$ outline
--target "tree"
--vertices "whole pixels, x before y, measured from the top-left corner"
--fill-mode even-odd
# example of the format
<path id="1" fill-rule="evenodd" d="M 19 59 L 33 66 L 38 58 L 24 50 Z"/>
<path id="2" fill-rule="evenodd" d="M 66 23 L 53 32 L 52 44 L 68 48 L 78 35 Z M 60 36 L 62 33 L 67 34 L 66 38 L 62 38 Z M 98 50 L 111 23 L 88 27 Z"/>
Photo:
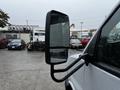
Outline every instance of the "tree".
<path id="1" fill-rule="evenodd" d="M 6 27 L 4 26 L 9 25 L 8 21 L 9 17 L 7 13 L 6 13 L 0 9 L 0 27 Z"/>

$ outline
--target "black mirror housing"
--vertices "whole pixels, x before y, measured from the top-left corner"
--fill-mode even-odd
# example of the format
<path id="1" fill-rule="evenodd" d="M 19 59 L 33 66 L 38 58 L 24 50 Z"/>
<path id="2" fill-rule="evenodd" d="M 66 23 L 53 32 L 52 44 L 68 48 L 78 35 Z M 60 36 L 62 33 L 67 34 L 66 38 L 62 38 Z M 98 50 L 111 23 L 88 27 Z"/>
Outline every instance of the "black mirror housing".
<path id="1" fill-rule="evenodd" d="M 69 40 L 70 36 L 69 21 L 69 19 L 67 15 L 53 10 L 49 12 L 48 11 L 46 18 L 45 36 L 45 46 L 46 44 L 45 53 L 45 59 L 47 64 L 58 64 L 63 63 L 67 61 L 68 53 L 69 44 L 70 38 Z"/>

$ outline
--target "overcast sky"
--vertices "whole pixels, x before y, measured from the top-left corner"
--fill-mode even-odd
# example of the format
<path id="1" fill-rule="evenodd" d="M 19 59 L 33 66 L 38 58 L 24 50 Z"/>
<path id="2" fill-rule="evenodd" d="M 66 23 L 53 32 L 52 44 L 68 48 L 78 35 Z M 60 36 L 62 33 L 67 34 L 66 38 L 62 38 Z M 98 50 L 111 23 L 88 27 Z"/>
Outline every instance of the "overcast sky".
<path id="1" fill-rule="evenodd" d="M 45 25 L 45 23 L 46 13 L 51 10 L 57 10 L 65 13 L 69 15 L 70 21 L 70 23 L 74 23 L 76 27 L 76 28 L 80 28 L 80 22 L 84 22 L 83 24 L 83 28 L 91 29 L 92 28 L 98 28 L 105 18 L 111 11 L 116 5 L 119 1 L 120 0 L 0 0 L 0 8 L 6 12 L 7 12 L 10 17 L 10 23 L 13 24 L 23 25 L 26 24 L 26 20 L 28 20 L 28 24 L 37 25 L 41 26 L 39 27 L 44 27 Z"/>

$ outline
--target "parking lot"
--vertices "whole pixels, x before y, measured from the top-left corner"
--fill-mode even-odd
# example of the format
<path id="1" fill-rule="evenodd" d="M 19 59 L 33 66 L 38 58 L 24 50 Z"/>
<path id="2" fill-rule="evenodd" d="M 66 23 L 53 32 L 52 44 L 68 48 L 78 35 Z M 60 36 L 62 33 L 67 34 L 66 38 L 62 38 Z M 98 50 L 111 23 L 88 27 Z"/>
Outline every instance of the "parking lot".
<path id="1" fill-rule="evenodd" d="M 45 56 L 44 52 L 35 52 L 37 51 L 31 52 L 27 52 L 26 50 L 18 51 L 9 51 L 6 49 L 1 49 L 0 52 L 0 90 L 65 90 L 64 87 L 64 83 L 57 83 L 52 80 L 49 73 L 50 67 L 45 62 Z M 74 53 L 78 53 L 79 51 L 74 50 L 70 50 L 70 51 L 69 55 Z"/>

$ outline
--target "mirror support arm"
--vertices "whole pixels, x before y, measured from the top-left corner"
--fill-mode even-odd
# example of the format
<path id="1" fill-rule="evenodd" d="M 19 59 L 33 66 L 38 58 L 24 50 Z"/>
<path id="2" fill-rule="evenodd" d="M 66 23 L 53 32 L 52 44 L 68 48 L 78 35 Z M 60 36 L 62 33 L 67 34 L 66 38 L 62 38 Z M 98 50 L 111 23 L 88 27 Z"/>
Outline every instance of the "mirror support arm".
<path id="1" fill-rule="evenodd" d="M 54 81 L 58 82 L 62 82 L 66 80 L 68 78 L 80 68 L 86 63 L 84 62 L 79 65 L 69 73 L 67 75 L 60 79 L 57 79 L 54 74 L 57 72 L 54 72 L 54 65 L 51 65 L 51 76 Z"/>
<path id="2" fill-rule="evenodd" d="M 55 70 L 54 67 L 56 65 L 52 64 L 51 67 L 51 76 L 54 81 L 58 82 L 62 82 L 66 80 L 68 78 L 73 74 L 85 64 L 86 64 L 85 61 L 79 65 L 70 72 L 65 76 L 63 78 L 59 79 L 56 78 L 54 74 L 57 73 L 64 72 L 68 70 L 73 66 L 79 61 L 83 58 L 85 58 L 83 57 L 89 54 L 85 54 L 81 56 L 71 64 L 66 68 L 65 69 L 61 69 Z"/>
<path id="3" fill-rule="evenodd" d="M 78 59 L 77 59 L 67 67 L 64 69 L 54 70 L 55 73 L 64 72 L 68 70 L 72 67 L 83 58 L 87 55 L 89 54 L 86 53 L 84 54 L 81 56 L 80 55 Z"/>

